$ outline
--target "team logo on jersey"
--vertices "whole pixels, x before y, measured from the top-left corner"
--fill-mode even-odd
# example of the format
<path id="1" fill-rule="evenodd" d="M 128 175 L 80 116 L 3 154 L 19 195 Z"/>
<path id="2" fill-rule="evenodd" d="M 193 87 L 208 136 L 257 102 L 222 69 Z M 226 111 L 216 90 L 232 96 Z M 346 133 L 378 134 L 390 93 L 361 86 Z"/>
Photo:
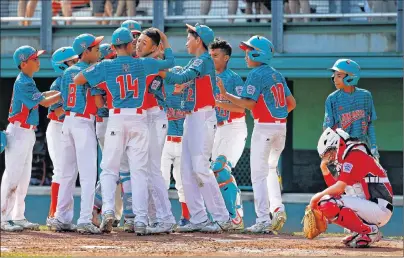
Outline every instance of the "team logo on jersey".
<path id="1" fill-rule="evenodd" d="M 353 168 L 353 164 L 346 162 L 342 165 L 342 172 L 349 173 L 351 172 Z"/>
<path id="2" fill-rule="evenodd" d="M 32 97 L 33 100 L 38 100 L 42 95 L 42 93 L 38 92 L 36 93 L 34 93 Z"/>
<path id="3" fill-rule="evenodd" d="M 274 74 L 272 74 L 272 77 L 275 82 L 277 81 L 276 75 Z"/>
<path id="4" fill-rule="evenodd" d="M 123 64 L 122 67 L 123 71 L 125 72 L 129 72 L 129 65 L 127 64 Z"/>
<path id="5" fill-rule="evenodd" d="M 193 63 L 193 66 L 196 67 L 200 66 L 203 62 L 203 60 L 201 59 L 195 59 Z"/>
<path id="6" fill-rule="evenodd" d="M 152 90 L 157 90 L 159 87 L 161 83 L 161 82 L 157 80 L 153 80 L 151 87 Z"/>
<path id="7" fill-rule="evenodd" d="M 242 94 L 243 86 L 236 86 L 235 89 L 236 94 L 239 96 Z"/>
<path id="8" fill-rule="evenodd" d="M 251 85 L 248 85 L 246 90 L 247 92 L 247 94 L 252 95 L 254 94 L 256 89 L 255 86 Z"/>

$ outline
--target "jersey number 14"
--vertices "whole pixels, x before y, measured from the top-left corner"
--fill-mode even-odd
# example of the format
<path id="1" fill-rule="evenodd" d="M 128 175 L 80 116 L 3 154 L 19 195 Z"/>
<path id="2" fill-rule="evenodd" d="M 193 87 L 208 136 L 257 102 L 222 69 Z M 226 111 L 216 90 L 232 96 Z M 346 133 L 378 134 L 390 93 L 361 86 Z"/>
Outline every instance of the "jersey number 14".
<path id="1" fill-rule="evenodd" d="M 126 97 L 126 93 L 132 91 L 133 93 L 133 98 L 138 98 L 139 96 L 139 91 L 138 78 L 137 78 L 134 80 L 132 80 L 132 75 L 130 74 L 126 74 L 128 75 L 121 75 L 116 78 L 116 82 L 119 84 L 120 90 L 120 97 L 121 99 L 125 99 Z"/>

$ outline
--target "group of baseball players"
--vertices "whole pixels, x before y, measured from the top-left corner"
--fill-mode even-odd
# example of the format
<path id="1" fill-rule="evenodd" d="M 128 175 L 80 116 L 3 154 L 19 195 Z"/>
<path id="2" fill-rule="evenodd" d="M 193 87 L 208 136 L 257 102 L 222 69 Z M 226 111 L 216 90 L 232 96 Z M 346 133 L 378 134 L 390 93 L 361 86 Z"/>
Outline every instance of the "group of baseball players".
<path id="1" fill-rule="evenodd" d="M 201 232 L 244 231 L 250 233 L 268 233 L 280 231 L 287 219 L 282 199 L 277 169 L 279 158 L 285 145 L 287 115 L 297 106 L 283 75 L 269 65 L 274 54 L 274 45 L 264 36 L 254 36 L 240 43 L 248 67 L 252 69 L 245 82 L 227 66 L 232 54 L 232 47 L 227 41 L 215 38 L 213 30 L 205 25 L 187 25 L 187 49 L 192 58 L 185 67 L 174 66 L 174 56 L 166 35 L 155 28 L 142 29 L 138 22 L 129 19 L 113 32 L 111 44 L 102 44 L 103 36 L 96 37 L 90 34 L 82 34 L 76 37 L 71 47 L 61 47 L 52 56 L 52 65 L 59 76 L 47 92 L 38 92 L 32 75 L 39 70 L 39 56 L 44 52 L 25 45 L 14 52 L 14 61 L 21 71 L 15 82 L 7 130 L 6 167 L 1 186 L 1 229 L 5 231 L 20 231 L 24 229 L 38 229 L 39 225 L 25 220 L 25 199 L 31 173 L 32 148 L 35 141 L 34 129 L 38 124 L 38 104 L 49 108 L 48 117 L 50 121 L 46 132 L 49 152 L 54 168 L 51 189 L 51 201 L 47 224 L 54 231 L 75 231 L 87 234 L 109 233 L 124 216 L 124 230 L 139 235 L 178 232 Z M 354 232 L 344 243 L 352 247 L 366 246 L 381 239 L 378 227 L 385 225 L 392 215 L 392 191 L 385 172 L 376 159 L 377 151 L 373 122 L 376 118 L 371 93 L 355 87 L 359 79 L 360 68 L 353 60 L 341 59 L 334 64 L 332 80 L 338 89 L 327 98 L 324 131 L 317 147 L 322 160 L 321 169 L 329 188 L 313 197 L 311 205 L 322 210 L 328 220 Z M 244 229 L 243 208 L 239 189 L 232 172 L 242 154 L 247 136 L 246 109 L 250 110 L 254 119 L 254 127 L 251 140 L 251 178 L 257 219 L 254 225 Z M 173 216 L 167 190 L 170 185 L 172 171 L 183 214 L 178 223 Z M 80 215 L 76 227 L 73 223 L 73 195 L 78 173 L 80 173 L 81 199 Z M 97 144 L 102 150 L 101 172 L 97 183 Z M 339 178 L 333 177 L 327 168 L 335 164 Z M 361 211 L 357 205 L 366 207 Z"/>

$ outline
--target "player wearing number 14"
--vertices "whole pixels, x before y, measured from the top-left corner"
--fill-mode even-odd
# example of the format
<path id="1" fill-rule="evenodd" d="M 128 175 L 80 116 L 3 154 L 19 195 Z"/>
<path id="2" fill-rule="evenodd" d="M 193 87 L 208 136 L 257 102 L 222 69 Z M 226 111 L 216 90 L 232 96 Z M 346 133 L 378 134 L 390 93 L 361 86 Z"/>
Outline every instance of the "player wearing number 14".
<path id="1" fill-rule="evenodd" d="M 119 179 L 119 173 L 122 156 L 125 151 L 129 159 L 129 166 L 132 189 L 132 206 L 135 217 L 134 232 L 141 236 L 146 233 L 148 205 L 148 152 L 149 136 L 147 118 L 147 111 L 142 108 L 146 92 L 146 76 L 155 72 L 156 67 L 160 70 L 169 68 L 174 65 L 174 57 L 167 41 L 164 45 L 165 49 L 165 60 L 157 60 L 150 58 L 132 58 L 133 47 L 132 43 L 133 39 L 132 32 L 125 28 L 119 28 L 112 34 L 112 44 L 117 53 L 117 58 L 112 60 L 104 60 L 87 69 L 75 77 L 74 81 L 78 84 L 88 83 L 93 87 L 99 87 L 107 93 L 107 100 L 109 111 L 109 119 L 106 132 L 101 167 L 102 171 L 100 176 L 101 188 L 103 199 L 103 219 L 101 225 L 101 230 L 107 233 L 111 231 L 114 218 L 116 183 Z M 175 223 L 167 193 L 164 188 L 165 194 L 161 194 L 162 198 L 158 201 L 167 207 L 166 221 L 161 221 L 171 228 Z M 164 181 L 160 172 L 161 181 Z"/>
<path id="2" fill-rule="evenodd" d="M 245 53 L 245 57 L 248 67 L 254 68 L 249 74 L 245 83 L 240 97 L 227 93 L 223 83 L 217 83 L 223 96 L 234 104 L 248 109 L 252 111 L 255 123 L 251 141 L 251 177 L 254 196 L 256 216 L 257 214 L 256 224 L 245 230 L 252 233 L 268 233 L 271 231 L 279 231 L 283 226 L 286 220 L 286 213 L 282 202 L 280 186 L 278 182 L 277 169 L 278 161 L 285 144 L 286 132 L 286 118 L 289 112 L 295 108 L 295 100 L 290 91 L 282 74 L 269 65 L 274 53 L 274 48 L 271 42 L 263 36 L 253 36 L 247 41 L 241 42 L 240 47 Z"/>

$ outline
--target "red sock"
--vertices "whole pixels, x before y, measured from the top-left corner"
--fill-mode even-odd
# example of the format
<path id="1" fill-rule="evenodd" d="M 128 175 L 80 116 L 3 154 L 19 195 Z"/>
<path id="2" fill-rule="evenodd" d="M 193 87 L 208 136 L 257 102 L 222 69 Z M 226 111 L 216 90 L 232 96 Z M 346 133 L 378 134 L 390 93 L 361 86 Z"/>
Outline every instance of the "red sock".
<path id="1" fill-rule="evenodd" d="M 57 204 L 58 197 L 59 185 L 58 183 L 52 183 L 51 186 L 51 201 L 49 213 L 49 217 L 54 217 L 55 215 Z"/>
<path id="2" fill-rule="evenodd" d="M 181 201 L 182 213 L 182 217 L 183 217 L 188 220 L 190 220 L 190 214 L 187 206 L 186 203 L 182 202 Z"/>

